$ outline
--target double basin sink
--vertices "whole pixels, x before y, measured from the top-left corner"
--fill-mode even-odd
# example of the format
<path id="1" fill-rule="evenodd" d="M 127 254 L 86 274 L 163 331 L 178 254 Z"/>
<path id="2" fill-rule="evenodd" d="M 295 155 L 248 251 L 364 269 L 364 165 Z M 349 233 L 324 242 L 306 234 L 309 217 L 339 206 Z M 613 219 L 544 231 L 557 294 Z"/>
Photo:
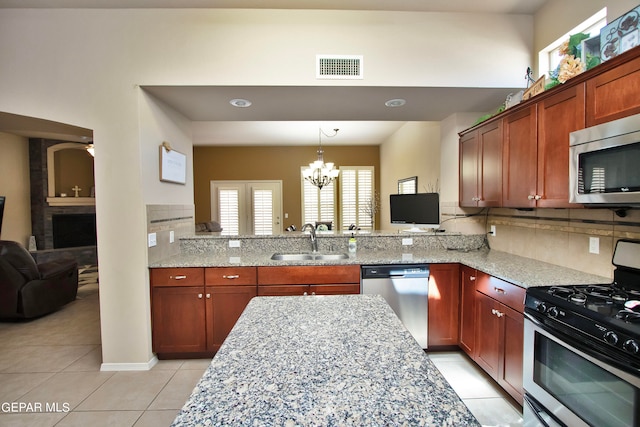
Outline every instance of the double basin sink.
<path id="1" fill-rule="evenodd" d="M 316 253 L 305 252 L 301 253 L 276 253 L 271 256 L 271 260 L 290 261 L 327 261 L 336 260 L 347 259 L 349 258 L 348 254 L 344 253 Z"/>

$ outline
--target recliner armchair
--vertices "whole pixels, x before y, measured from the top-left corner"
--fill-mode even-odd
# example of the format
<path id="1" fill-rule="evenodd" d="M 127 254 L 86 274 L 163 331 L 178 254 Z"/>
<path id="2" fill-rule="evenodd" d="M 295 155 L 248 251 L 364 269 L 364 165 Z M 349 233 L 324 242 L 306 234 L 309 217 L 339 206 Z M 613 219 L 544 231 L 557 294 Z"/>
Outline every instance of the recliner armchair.
<path id="1" fill-rule="evenodd" d="M 19 243 L 12 241 L 0 240 L 0 319 L 25 319 L 37 317 L 53 312 L 76 298 L 78 286 L 78 274 L 77 261 L 72 255 L 64 254 L 58 260 L 37 264 L 28 251 Z"/>

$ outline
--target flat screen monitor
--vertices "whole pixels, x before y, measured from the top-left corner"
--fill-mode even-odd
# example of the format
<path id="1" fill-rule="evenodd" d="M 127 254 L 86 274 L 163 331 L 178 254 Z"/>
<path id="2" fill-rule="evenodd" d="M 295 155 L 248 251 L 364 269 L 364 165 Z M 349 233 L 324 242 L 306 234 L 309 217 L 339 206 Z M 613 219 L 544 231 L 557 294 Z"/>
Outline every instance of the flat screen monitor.
<path id="1" fill-rule="evenodd" d="M 404 229 L 403 231 L 424 231 L 423 228 L 432 229 L 436 229 L 440 227 L 439 193 L 418 193 L 416 194 L 394 194 L 390 195 L 390 214 L 391 224 L 396 227 L 400 227 Z"/>
<path id="2" fill-rule="evenodd" d="M 5 196 L 0 196 L 0 235 L 1 237 L 2 227 L 3 217 L 5 201 Z"/>

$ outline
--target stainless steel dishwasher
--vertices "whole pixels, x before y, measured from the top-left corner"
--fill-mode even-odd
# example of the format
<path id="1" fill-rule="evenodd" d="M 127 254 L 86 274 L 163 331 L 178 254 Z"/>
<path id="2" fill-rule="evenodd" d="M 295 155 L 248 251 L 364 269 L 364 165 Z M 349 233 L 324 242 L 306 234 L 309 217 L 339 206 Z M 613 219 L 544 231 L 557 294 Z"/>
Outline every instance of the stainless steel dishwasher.
<path id="1" fill-rule="evenodd" d="M 387 302 L 395 312 L 407 329 L 425 350 L 428 345 L 428 292 L 429 266 L 424 264 L 406 264 L 402 265 L 387 265 L 361 266 L 361 294 L 378 294 L 384 297 Z"/>

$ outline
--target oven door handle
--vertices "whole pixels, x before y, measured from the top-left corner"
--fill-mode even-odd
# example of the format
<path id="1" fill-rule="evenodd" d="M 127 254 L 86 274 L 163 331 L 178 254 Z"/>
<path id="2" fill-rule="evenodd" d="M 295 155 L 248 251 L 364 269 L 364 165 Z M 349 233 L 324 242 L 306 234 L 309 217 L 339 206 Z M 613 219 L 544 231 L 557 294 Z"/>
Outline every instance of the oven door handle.
<path id="1" fill-rule="evenodd" d="M 627 360 L 623 361 L 605 354 L 609 350 L 606 346 L 596 342 L 592 343 L 592 347 L 588 347 L 583 343 L 571 336 L 561 330 L 556 329 L 552 329 L 538 319 L 533 315 L 527 312 L 528 308 L 525 308 L 525 319 L 532 322 L 532 324 L 550 334 L 565 343 L 569 348 L 584 354 L 595 360 L 606 364 L 621 371 L 627 375 L 637 378 L 640 372 L 640 366 L 637 362 Z M 576 330 L 575 334 L 580 334 Z M 635 381 L 631 381 L 635 385 Z"/>
<path id="2" fill-rule="evenodd" d="M 567 427 L 559 421 L 552 415 L 545 411 L 545 409 L 535 401 L 527 395 L 525 394 L 523 398 L 525 404 L 529 407 L 531 411 L 539 422 L 543 427 Z M 553 424 L 549 424 L 550 421 Z"/>

